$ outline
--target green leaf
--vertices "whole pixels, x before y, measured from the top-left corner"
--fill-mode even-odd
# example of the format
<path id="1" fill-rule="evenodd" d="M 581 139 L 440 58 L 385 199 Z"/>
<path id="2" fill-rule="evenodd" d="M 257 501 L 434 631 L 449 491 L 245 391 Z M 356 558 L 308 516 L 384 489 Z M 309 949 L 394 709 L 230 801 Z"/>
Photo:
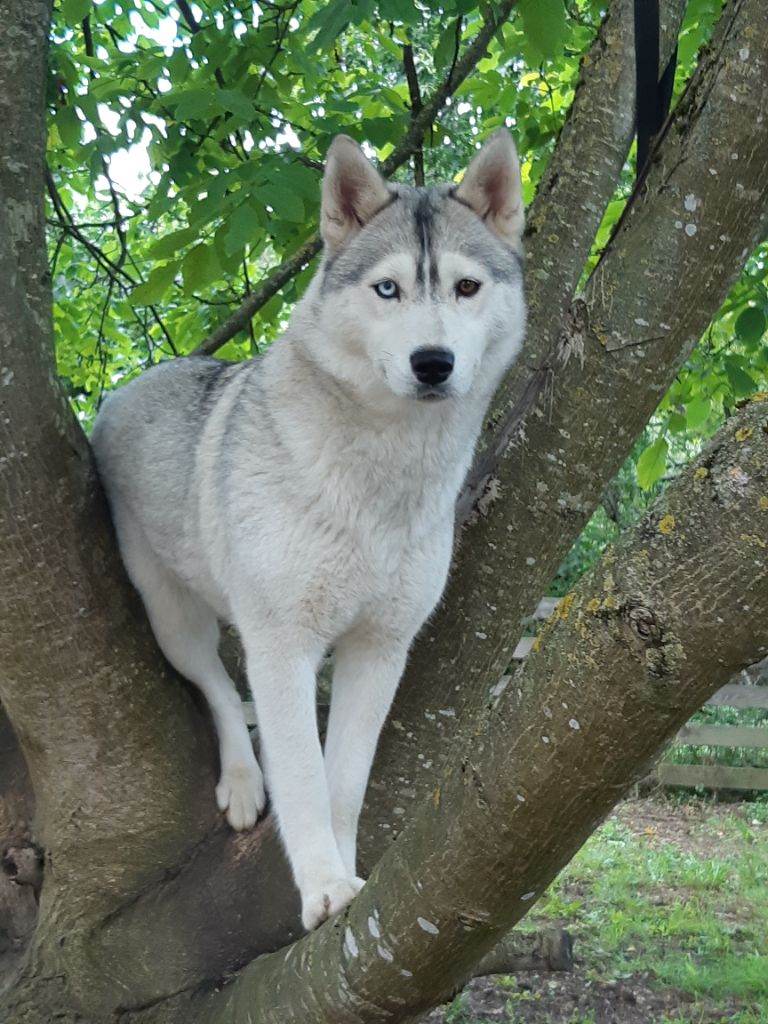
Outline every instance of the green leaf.
<path id="1" fill-rule="evenodd" d="M 73 24 L 81 21 L 90 14 L 93 5 L 91 0 L 63 0 L 61 7 L 62 13 L 68 24 Z"/>
<path id="2" fill-rule="evenodd" d="M 139 285 L 131 291 L 130 300 L 135 305 L 153 305 L 162 299 L 173 281 L 179 264 L 175 261 L 155 268 L 151 272 L 146 282 Z"/>
<path id="3" fill-rule="evenodd" d="M 383 18 L 388 21 L 396 21 L 411 25 L 416 24 L 420 21 L 422 16 L 419 8 L 410 0 L 380 0 L 379 6 L 379 10 Z"/>
<path id="4" fill-rule="evenodd" d="M 554 58 L 562 52 L 567 34 L 566 10 L 563 0 L 519 0 L 518 8 L 528 49 L 540 59 Z"/>
<path id="5" fill-rule="evenodd" d="M 748 307 L 737 317 L 734 328 L 737 337 L 750 344 L 755 345 L 760 341 L 766 329 L 766 318 L 764 313 L 756 307 Z"/>
<path id="6" fill-rule="evenodd" d="M 177 96 L 176 111 L 176 119 L 183 121 L 195 118 L 202 119 L 208 116 L 214 103 L 214 95 L 210 89 L 196 88 L 182 93 Z"/>
<path id="7" fill-rule="evenodd" d="M 309 51 L 313 53 L 332 48 L 335 43 L 353 18 L 348 0 L 335 0 L 333 2 L 321 5 L 311 19 L 308 28 L 309 34 L 317 29 L 317 33 L 309 47 Z"/>
<path id="8" fill-rule="evenodd" d="M 710 399 L 706 396 L 699 396 L 687 404 L 685 420 L 688 428 L 694 430 L 701 426 L 709 418 L 712 409 Z"/>
<path id="9" fill-rule="evenodd" d="M 434 53 L 435 68 L 440 71 L 447 67 L 453 59 L 456 52 L 456 31 L 457 23 L 454 19 L 443 31 L 440 35 Z"/>
<path id="10" fill-rule="evenodd" d="M 180 249 L 198 238 L 199 232 L 193 228 L 184 228 L 170 233 L 164 236 L 151 245 L 148 251 L 148 255 L 154 259 L 163 259 L 177 254 Z"/>
<path id="11" fill-rule="evenodd" d="M 253 241 L 254 236 L 258 236 L 263 230 L 258 214 L 250 205 L 246 203 L 235 209 L 229 220 L 229 224 L 224 243 L 224 250 L 227 255 L 233 255 L 237 253 L 242 253 L 246 246 Z"/>
<path id="12" fill-rule="evenodd" d="M 65 106 L 58 111 L 56 121 L 60 137 L 64 145 L 69 149 L 74 149 L 80 145 L 82 130 L 82 124 L 74 107 L 69 106 Z"/>
<path id="13" fill-rule="evenodd" d="M 213 245 L 201 243 L 191 250 L 184 259 L 182 265 L 182 271 L 185 293 L 190 293 L 201 289 L 222 274 L 219 260 Z"/>
<path id="14" fill-rule="evenodd" d="M 682 433 L 686 428 L 687 424 L 686 417 L 676 412 L 670 415 L 667 424 L 667 429 L 672 433 Z"/>
<path id="15" fill-rule="evenodd" d="M 728 357 L 725 361 L 725 371 L 733 394 L 736 399 L 744 398 L 752 394 L 757 388 L 756 382 L 750 374 L 744 370 L 738 357 Z"/>
<path id="16" fill-rule="evenodd" d="M 292 222 L 301 223 L 305 218 L 304 202 L 292 189 L 279 186 L 273 183 L 268 183 L 254 190 L 255 196 L 273 209 L 278 217 Z"/>
<path id="17" fill-rule="evenodd" d="M 637 463 L 637 479 L 640 487 L 647 490 L 660 480 L 666 468 L 666 462 L 668 451 L 668 444 L 664 436 L 659 438 L 642 453 Z"/>
<path id="18" fill-rule="evenodd" d="M 254 110 L 252 102 L 242 93 L 236 90 L 230 89 L 223 89 L 218 91 L 217 96 L 218 101 L 225 110 L 239 117 L 246 122 L 252 121 L 254 117 Z"/>

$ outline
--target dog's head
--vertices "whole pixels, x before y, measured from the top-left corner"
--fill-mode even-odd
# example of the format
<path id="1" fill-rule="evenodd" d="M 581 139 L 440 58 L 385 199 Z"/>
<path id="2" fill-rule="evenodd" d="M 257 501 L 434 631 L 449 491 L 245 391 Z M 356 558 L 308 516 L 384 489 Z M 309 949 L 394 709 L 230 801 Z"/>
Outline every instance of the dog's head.
<path id="1" fill-rule="evenodd" d="M 525 325 L 521 239 L 524 223 L 519 163 L 511 136 L 503 128 L 491 136 L 472 161 L 460 184 L 418 189 L 385 183 L 356 143 L 344 135 L 336 138 L 329 150 L 323 183 L 321 225 L 326 254 L 311 293 L 314 341 L 325 348 L 316 354 L 333 374 L 372 397 L 383 390 L 400 398 L 426 401 L 463 396 L 474 390 L 492 389 L 519 350 Z"/>

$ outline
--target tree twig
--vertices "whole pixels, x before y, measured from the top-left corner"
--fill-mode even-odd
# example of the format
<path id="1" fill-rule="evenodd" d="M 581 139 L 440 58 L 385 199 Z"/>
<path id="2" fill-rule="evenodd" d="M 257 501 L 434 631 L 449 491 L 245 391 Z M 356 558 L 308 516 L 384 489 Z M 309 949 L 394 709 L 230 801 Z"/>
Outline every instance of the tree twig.
<path id="1" fill-rule="evenodd" d="M 482 959 L 473 970 L 473 977 L 481 977 L 496 974 L 514 973 L 518 971 L 559 972 L 569 972 L 573 970 L 573 939 L 567 931 L 561 928 L 551 928 L 532 934 L 511 932 L 487 954 Z"/>
<path id="2" fill-rule="evenodd" d="M 50 168 L 46 166 L 46 187 L 62 230 L 82 244 L 114 282 L 119 285 L 125 294 L 142 282 L 132 276 L 119 261 L 115 262 L 98 246 L 89 239 L 74 220 L 62 199 L 55 182 Z M 177 353 L 174 342 L 155 306 L 148 306 L 153 318 L 163 334 L 173 353 Z"/>
<path id="3" fill-rule="evenodd" d="M 403 60 L 407 83 L 409 90 L 412 118 L 417 117 L 423 107 L 420 86 L 414 60 L 412 44 L 404 44 L 403 49 Z M 414 166 L 414 182 L 417 187 L 423 187 L 425 183 L 425 176 L 423 146 L 423 136 L 413 154 Z"/>
<path id="4" fill-rule="evenodd" d="M 110 174 L 108 161 L 104 154 L 100 152 L 100 163 L 102 171 L 107 183 L 114 215 L 114 225 L 120 248 L 120 255 L 116 265 L 121 268 L 127 260 L 128 252 L 125 223 L 114 184 Z M 91 27 L 90 14 L 82 20 L 82 28 L 87 56 L 93 58 L 95 51 Z M 95 71 L 90 67 L 88 76 L 92 82 L 96 79 Z M 98 127 L 94 126 L 97 136 L 103 135 Z"/>

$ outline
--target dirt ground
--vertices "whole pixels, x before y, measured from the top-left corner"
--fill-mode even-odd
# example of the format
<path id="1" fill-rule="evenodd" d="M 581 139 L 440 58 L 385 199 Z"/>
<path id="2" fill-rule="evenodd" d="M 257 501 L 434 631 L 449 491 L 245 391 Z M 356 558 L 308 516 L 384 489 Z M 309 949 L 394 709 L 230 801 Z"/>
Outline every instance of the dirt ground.
<path id="1" fill-rule="evenodd" d="M 429 1024 L 487 1024 L 497 1021 L 507 1024 L 655 1024 L 677 1020 L 699 1024 L 724 1024 L 735 1018 L 740 1007 L 693 997 L 690 993 L 659 986 L 647 972 L 639 971 L 621 979 L 602 982 L 594 979 L 595 972 L 580 954 L 578 932 L 571 923 L 562 921 L 574 938 L 574 971 L 569 974 L 520 973 L 513 977 L 483 978 L 472 981 L 456 1003 L 435 1010 L 424 1019 Z M 734 812 L 749 819 L 748 805 L 715 804 L 705 801 L 677 804 L 662 798 L 625 801 L 613 814 L 613 819 L 650 844 L 670 844 L 682 851 L 702 858 L 727 857 L 730 851 L 727 828 L 718 829 L 718 818 L 732 818 Z"/>
<path id="2" fill-rule="evenodd" d="M 578 961 L 574 973 L 567 975 L 519 975 L 511 987 L 501 985 L 492 978 L 474 980 L 465 991 L 465 1000 L 460 1011 L 455 1011 L 455 1017 L 444 1008 L 434 1011 L 424 1020 L 430 1024 L 470 1024 L 492 1022 L 524 1024 L 651 1024 L 680 1017 L 690 1020 L 690 995 L 666 990 L 660 991 L 652 987 L 649 979 L 639 975 L 615 984 L 600 984 L 586 980 Z M 702 1014 L 701 1006 L 697 1005 L 695 1016 L 696 1024 L 719 1024 L 723 1019 L 722 1005 Z"/>

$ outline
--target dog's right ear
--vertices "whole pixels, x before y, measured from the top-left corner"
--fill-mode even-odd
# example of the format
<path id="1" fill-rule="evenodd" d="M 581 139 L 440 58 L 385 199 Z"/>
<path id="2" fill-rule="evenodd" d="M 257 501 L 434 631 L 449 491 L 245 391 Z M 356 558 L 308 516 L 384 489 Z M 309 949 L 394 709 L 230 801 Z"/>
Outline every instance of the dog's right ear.
<path id="1" fill-rule="evenodd" d="M 325 246 L 331 252 L 338 252 L 353 235 L 390 201 L 391 195 L 384 181 L 366 157 L 359 145 L 346 135 L 339 135 L 333 141 L 328 151 L 322 187 L 321 232 Z"/>

